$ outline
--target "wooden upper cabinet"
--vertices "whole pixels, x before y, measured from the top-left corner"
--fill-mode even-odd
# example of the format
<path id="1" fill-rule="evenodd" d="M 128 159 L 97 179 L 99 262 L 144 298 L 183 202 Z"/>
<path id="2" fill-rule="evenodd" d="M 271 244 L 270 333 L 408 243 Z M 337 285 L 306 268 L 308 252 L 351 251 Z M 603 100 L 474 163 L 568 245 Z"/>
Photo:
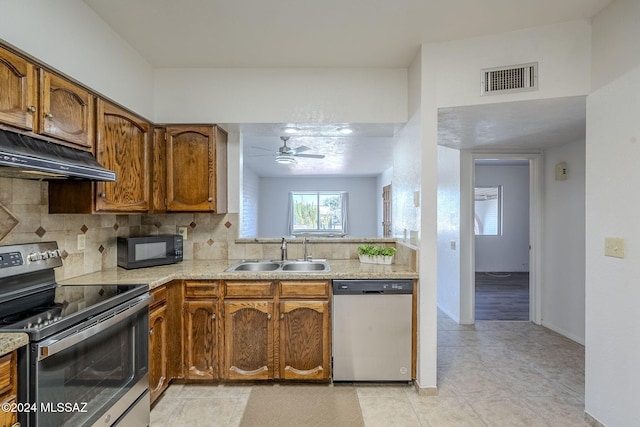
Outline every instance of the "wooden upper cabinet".
<path id="1" fill-rule="evenodd" d="M 171 126 L 166 128 L 166 211 L 200 211 L 220 213 L 226 212 L 226 133 L 216 126 Z"/>
<path id="2" fill-rule="evenodd" d="M 147 212 L 149 208 L 149 181 L 150 177 L 149 158 L 151 132 L 149 123 L 108 102 L 100 99 L 97 106 L 97 132 L 96 159 L 106 168 L 116 172 L 116 182 L 96 182 L 95 211 Z"/>
<path id="3" fill-rule="evenodd" d="M 95 100 L 93 94 L 86 90 L 56 75 L 44 70 L 40 70 L 40 97 L 38 123 L 38 132 L 42 134 L 70 142 L 82 149 L 93 150 L 95 115 Z"/>
<path id="4" fill-rule="evenodd" d="M 36 100 L 37 96 L 37 79 L 34 65 L 28 61 L 0 47 L 0 122 L 9 125 L 21 128 L 27 130 L 34 130 L 34 116 L 37 110 Z"/>

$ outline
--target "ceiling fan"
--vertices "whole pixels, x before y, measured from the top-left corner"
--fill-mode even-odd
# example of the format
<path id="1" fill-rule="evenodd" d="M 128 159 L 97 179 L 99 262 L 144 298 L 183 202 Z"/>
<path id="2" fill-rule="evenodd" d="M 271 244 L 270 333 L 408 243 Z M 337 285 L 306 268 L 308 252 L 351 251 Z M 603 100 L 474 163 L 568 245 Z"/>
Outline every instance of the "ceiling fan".
<path id="1" fill-rule="evenodd" d="M 274 151 L 260 147 L 254 146 L 254 148 L 271 152 L 274 157 L 275 155 L 275 162 L 283 164 L 292 164 L 296 163 L 295 157 L 314 158 L 321 159 L 325 157 L 325 155 L 319 154 L 299 154 L 310 149 L 309 147 L 303 146 L 295 147 L 291 147 L 287 146 L 288 136 L 282 136 L 280 137 L 283 142 L 283 146 L 279 147 L 277 151 Z"/>

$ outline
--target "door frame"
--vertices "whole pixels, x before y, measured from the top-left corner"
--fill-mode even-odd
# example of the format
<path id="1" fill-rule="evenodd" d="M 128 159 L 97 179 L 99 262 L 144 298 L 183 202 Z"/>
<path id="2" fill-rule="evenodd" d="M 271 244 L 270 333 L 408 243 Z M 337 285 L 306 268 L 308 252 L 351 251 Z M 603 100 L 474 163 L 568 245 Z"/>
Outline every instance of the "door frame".
<path id="1" fill-rule="evenodd" d="M 474 213 L 475 160 L 486 159 L 513 160 L 529 160 L 529 303 L 529 320 L 536 324 L 542 324 L 542 286 L 541 282 L 542 271 L 543 209 L 544 158 L 542 153 L 467 152 L 461 159 L 461 168 L 469 173 L 461 175 L 461 248 L 470 248 L 466 250 L 461 250 L 461 288 L 460 293 L 461 301 L 460 324 L 475 324 L 475 234 L 473 225 Z"/>

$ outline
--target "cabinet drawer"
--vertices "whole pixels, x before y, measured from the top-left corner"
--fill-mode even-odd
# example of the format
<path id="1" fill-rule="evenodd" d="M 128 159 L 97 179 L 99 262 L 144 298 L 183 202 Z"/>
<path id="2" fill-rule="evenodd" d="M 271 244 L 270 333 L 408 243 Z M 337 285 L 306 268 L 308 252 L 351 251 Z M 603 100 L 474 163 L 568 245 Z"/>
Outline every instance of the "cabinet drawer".
<path id="1" fill-rule="evenodd" d="M 0 395 L 12 391 L 13 387 L 13 352 L 8 354 L 0 358 Z"/>
<path id="2" fill-rule="evenodd" d="M 219 282 L 199 281 L 185 281 L 185 298 L 217 298 L 219 289 Z"/>
<path id="3" fill-rule="evenodd" d="M 226 282 L 226 297 L 252 298 L 271 297 L 273 296 L 273 282 L 267 281 L 239 281 L 235 282 Z"/>
<path id="4" fill-rule="evenodd" d="M 150 305 L 150 309 L 155 307 L 161 305 L 166 302 L 167 296 L 167 288 L 163 285 L 150 291 L 151 298 Z"/>
<path id="5" fill-rule="evenodd" d="M 320 297 L 327 298 L 329 289 L 328 281 L 280 281 L 280 294 L 282 298 L 299 298 L 303 297 L 307 298 Z"/>

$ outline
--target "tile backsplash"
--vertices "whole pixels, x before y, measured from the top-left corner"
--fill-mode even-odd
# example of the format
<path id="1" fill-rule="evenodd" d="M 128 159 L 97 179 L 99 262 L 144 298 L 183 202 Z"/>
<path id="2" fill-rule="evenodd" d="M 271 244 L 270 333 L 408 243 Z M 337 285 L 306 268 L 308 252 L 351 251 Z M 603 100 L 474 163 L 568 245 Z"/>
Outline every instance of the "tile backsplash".
<path id="1" fill-rule="evenodd" d="M 157 215 L 75 214 L 48 214 L 48 183 L 39 181 L 0 177 L 0 245 L 5 245 L 43 241 L 57 241 L 63 256 L 63 267 L 56 269 L 57 281 L 116 266 L 116 237 L 121 236 L 136 236 L 160 234 L 177 234 L 177 227 L 187 227 L 188 238 L 184 245 L 184 260 L 280 258 L 280 243 L 238 240 L 239 214 L 182 213 Z M 341 259 L 356 259 L 358 242 L 310 242 L 310 253 L 316 258 Z M 289 259 L 303 257 L 302 243 L 293 241 L 289 246 Z M 410 263 L 405 252 L 400 247 L 397 263 Z M 78 250 L 78 235 L 85 235 L 85 249 Z"/>

